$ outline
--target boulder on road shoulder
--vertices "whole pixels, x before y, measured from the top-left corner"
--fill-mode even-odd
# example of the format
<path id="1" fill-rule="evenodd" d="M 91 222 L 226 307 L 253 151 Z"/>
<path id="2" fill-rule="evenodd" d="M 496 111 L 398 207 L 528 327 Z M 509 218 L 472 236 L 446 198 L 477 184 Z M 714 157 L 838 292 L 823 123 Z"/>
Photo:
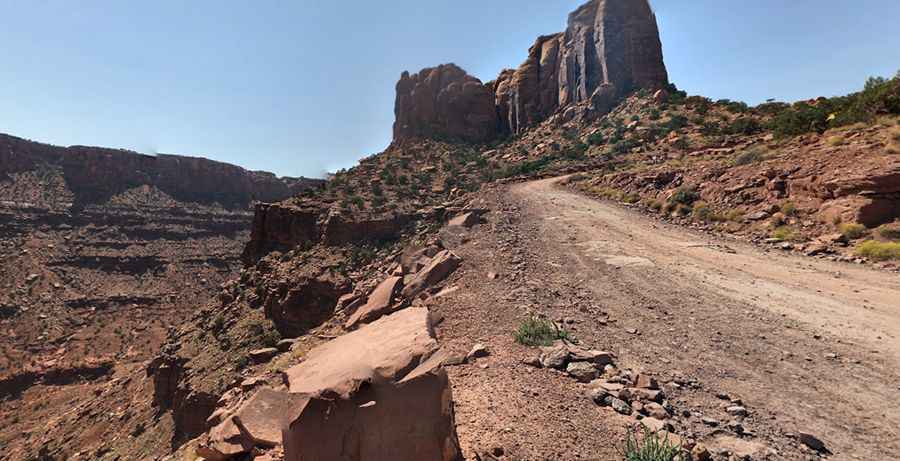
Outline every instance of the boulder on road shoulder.
<path id="1" fill-rule="evenodd" d="M 445 357 L 439 350 L 427 309 L 412 307 L 382 318 L 353 332 L 329 342 L 311 351 L 304 361 L 285 372 L 289 393 L 306 396 L 307 400 L 288 411 L 283 433 L 284 461 L 296 461 L 314 459 L 341 459 L 347 461 L 386 459 L 402 461 L 427 460 L 452 461 L 462 459 L 455 428 L 451 389 L 447 375 L 441 365 Z M 351 443 L 355 450 L 347 452 L 347 443 Z"/>
<path id="2" fill-rule="evenodd" d="M 568 375 L 583 383 L 588 383 L 598 378 L 599 372 L 594 364 L 587 362 L 570 362 L 566 369 Z"/>
<path id="3" fill-rule="evenodd" d="M 461 261 L 460 258 L 448 250 L 443 250 L 435 255 L 431 260 L 428 265 L 416 273 L 402 292 L 402 296 L 407 299 L 413 299 L 427 289 L 442 281 L 458 268 Z"/>

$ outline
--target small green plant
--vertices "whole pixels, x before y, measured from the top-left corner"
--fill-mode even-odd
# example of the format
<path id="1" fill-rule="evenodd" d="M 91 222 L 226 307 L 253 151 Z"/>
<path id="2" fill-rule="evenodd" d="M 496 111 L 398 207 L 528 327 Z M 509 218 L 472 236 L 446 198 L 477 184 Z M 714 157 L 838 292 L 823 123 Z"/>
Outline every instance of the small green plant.
<path id="1" fill-rule="evenodd" d="M 846 142 L 845 138 L 841 136 L 832 136 L 826 139 L 826 144 L 831 147 L 836 147 L 844 145 Z"/>
<path id="2" fill-rule="evenodd" d="M 683 450 L 681 446 L 669 440 L 668 432 L 664 435 L 652 431 L 645 426 L 641 426 L 641 429 L 629 429 L 626 437 L 625 444 L 622 454 L 625 461 L 670 461 L 683 460 Z M 642 434 L 637 433 L 641 430 Z"/>
<path id="3" fill-rule="evenodd" d="M 518 328 L 514 333 L 514 338 L 517 343 L 528 346 L 546 346 L 550 345 L 557 340 L 570 340 L 571 336 L 569 332 L 549 320 L 536 317 L 531 317 L 520 324 Z"/>
<path id="4" fill-rule="evenodd" d="M 839 226 L 839 230 L 842 235 L 849 240 L 854 240 L 859 239 L 865 236 L 867 231 L 865 226 L 860 224 L 852 223 L 847 223 Z"/>
<path id="5" fill-rule="evenodd" d="M 856 249 L 856 253 L 860 256 L 868 258 L 877 261 L 897 260 L 900 259 L 900 243 L 896 242 L 880 242 L 872 240 L 868 240 L 860 244 Z"/>
<path id="6" fill-rule="evenodd" d="M 648 204 L 649 208 L 657 212 L 658 212 L 662 209 L 663 205 L 659 200 L 653 200 Z"/>

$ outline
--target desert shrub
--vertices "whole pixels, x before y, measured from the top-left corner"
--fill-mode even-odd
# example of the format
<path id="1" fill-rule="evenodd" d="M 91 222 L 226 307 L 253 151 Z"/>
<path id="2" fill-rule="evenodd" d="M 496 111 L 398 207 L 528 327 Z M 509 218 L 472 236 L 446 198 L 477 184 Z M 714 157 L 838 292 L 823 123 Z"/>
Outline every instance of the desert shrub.
<path id="1" fill-rule="evenodd" d="M 840 146 L 845 144 L 846 142 L 845 138 L 841 136 L 832 136 L 826 139 L 826 144 L 831 147 L 835 147 Z"/>
<path id="2" fill-rule="evenodd" d="M 877 232 L 880 237 L 889 240 L 900 240 L 900 225 L 894 224 L 887 224 L 889 225 L 884 225 L 878 228 Z"/>
<path id="3" fill-rule="evenodd" d="M 622 195 L 621 200 L 626 203 L 630 204 L 634 204 L 639 202 L 640 200 L 640 195 L 639 195 L 635 193 L 627 193 Z"/>
<path id="4" fill-rule="evenodd" d="M 866 227 L 860 224 L 852 223 L 847 223 L 839 226 L 839 230 L 842 235 L 846 238 L 850 240 L 855 240 L 861 238 L 866 235 L 867 232 Z"/>
<path id="5" fill-rule="evenodd" d="M 499 175 L 502 178 L 506 178 L 518 176 L 526 176 L 538 173 L 548 166 L 555 158 L 547 156 L 537 159 L 523 162 L 513 165 L 507 167 L 502 170 Z"/>
<path id="6" fill-rule="evenodd" d="M 662 202 L 658 200 L 652 199 L 653 200 L 648 200 L 645 204 L 648 208 L 654 211 L 658 212 L 663 208 L 663 204 Z"/>
<path id="7" fill-rule="evenodd" d="M 667 89 L 669 94 L 667 103 L 675 105 L 683 104 L 687 98 L 687 92 L 678 89 L 674 83 L 670 83 Z"/>
<path id="8" fill-rule="evenodd" d="M 771 236 L 776 239 L 784 241 L 789 241 L 797 239 L 797 235 L 795 230 L 789 226 L 781 226 L 772 231 Z"/>
<path id="9" fill-rule="evenodd" d="M 579 142 L 570 147 L 562 152 L 562 157 L 569 160 L 576 160 L 583 159 L 588 148 L 586 144 Z"/>
<path id="10" fill-rule="evenodd" d="M 781 212 L 786 216 L 792 216 L 796 215 L 797 211 L 796 205 L 792 202 L 786 202 L 780 206 Z"/>
<path id="11" fill-rule="evenodd" d="M 713 214 L 712 210 L 707 203 L 703 202 L 696 202 L 693 206 L 693 211 L 692 211 L 694 218 L 703 221 L 710 221 Z"/>
<path id="12" fill-rule="evenodd" d="M 763 127 L 756 119 L 749 117 L 738 117 L 726 128 L 726 134 L 745 135 L 751 135 L 756 134 L 762 131 Z"/>
<path id="13" fill-rule="evenodd" d="M 739 101 L 732 101 L 728 99 L 721 99 L 716 102 L 717 105 L 722 105 L 728 112 L 735 113 L 743 113 L 748 111 L 749 107 L 746 103 Z"/>
<path id="14" fill-rule="evenodd" d="M 273 328 L 269 327 L 262 321 L 255 321 L 247 325 L 249 334 L 252 338 L 253 343 L 266 347 L 274 347 L 281 339 L 280 334 Z"/>
<path id="15" fill-rule="evenodd" d="M 742 222 L 744 217 L 742 212 L 738 210 L 732 210 L 727 213 L 725 217 L 728 221 L 735 222 Z"/>
<path id="16" fill-rule="evenodd" d="M 793 136 L 809 132 L 821 132 L 830 127 L 850 125 L 856 123 L 872 123 L 879 115 L 892 114 L 900 114 L 900 78 L 887 79 L 879 77 L 869 77 L 862 91 L 844 96 L 829 98 L 820 98 L 813 102 L 799 102 L 777 113 L 772 119 L 769 126 L 776 135 L 782 137 Z"/>
<path id="17" fill-rule="evenodd" d="M 643 434 L 639 435 L 636 430 L 629 430 L 626 439 L 624 447 L 621 453 L 625 461 L 674 461 L 683 459 L 682 454 L 683 450 L 681 446 L 669 440 L 668 432 L 662 435 L 649 429 L 645 426 L 642 426 Z"/>
<path id="18" fill-rule="evenodd" d="M 676 131 L 685 127 L 688 125 L 688 118 L 680 114 L 676 114 L 671 116 L 669 121 L 662 126 L 670 131 Z"/>
<path id="19" fill-rule="evenodd" d="M 856 249 L 856 253 L 860 256 L 868 258 L 877 261 L 895 260 L 900 259 L 900 243 L 896 242 L 880 242 L 871 240 L 861 243 Z"/>
<path id="20" fill-rule="evenodd" d="M 598 131 L 598 132 L 592 134 L 588 137 L 587 141 L 589 145 L 602 145 L 606 143 L 605 137 L 604 137 L 603 133 Z"/>
<path id="21" fill-rule="evenodd" d="M 696 189 L 692 187 L 687 186 L 683 186 L 677 190 L 671 197 L 670 201 L 677 204 L 681 204 L 689 206 L 698 200 L 699 200 L 700 196 Z"/>
<path id="22" fill-rule="evenodd" d="M 661 118 L 661 114 L 660 110 L 653 108 L 655 109 L 651 109 L 647 117 L 651 120 L 658 120 Z"/>
<path id="23" fill-rule="evenodd" d="M 738 166 L 747 165 L 763 161 L 766 157 L 766 149 L 760 146 L 755 146 L 740 153 L 733 161 L 733 166 Z"/>
<path id="24" fill-rule="evenodd" d="M 673 143 L 673 147 L 682 150 L 687 150 L 691 148 L 691 144 L 690 139 L 686 136 L 681 136 Z"/>
<path id="25" fill-rule="evenodd" d="M 722 130 L 721 126 L 718 122 L 712 121 L 705 121 L 700 128 L 700 132 L 705 136 L 717 136 L 722 134 Z"/>
<path id="26" fill-rule="evenodd" d="M 570 333 L 549 320 L 536 317 L 532 317 L 523 321 L 514 333 L 514 338 L 517 343 L 528 346 L 546 346 L 550 345 L 557 340 L 567 340 L 571 339 Z"/>
<path id="27" fill-rule="evenodd" d="M 762 115 L 776 115 L 790 108 L 789 104 L 782 102 L 771 101 L 759 105 L 754 108 L 755 112 Z"/>

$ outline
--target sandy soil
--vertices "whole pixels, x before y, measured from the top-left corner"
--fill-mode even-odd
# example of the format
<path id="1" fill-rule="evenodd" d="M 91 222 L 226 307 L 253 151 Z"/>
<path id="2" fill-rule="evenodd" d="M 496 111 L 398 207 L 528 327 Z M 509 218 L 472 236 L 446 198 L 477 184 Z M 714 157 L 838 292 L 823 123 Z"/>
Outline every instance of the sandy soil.
<path id="1" fill-rule="evenodd" d="M 677 412 L 672 421 L 678 434 L 704 442 L 719 460 L 725 451 L 758 459 L 815 459 L 819 456 L 796 441 L 798 431 L 813 433 L 826 442 L 835 459 L 900 459 L 898 390 L 900 385 L 900 277 L 863 267 L 777 253 L 661 223 L 634 211 L 586 198 L 559 186 L 556 178 L 504 187 L 484 194 L 484 206 L 491 209 L 486 223 L 467 233 L 445 232 L 444 238 L 466 262 L 449 283 L 459 289 L 433 301 L 433 309 L 445 318 L 438 333 L 451 351 L 464 353 L 476 343 L 485 343 L 492 355 L 472 365 L 451 368 L 460 438 L 468 457 L 500 447 L 509 459 L 618 459 L 617 450 L 630 419 L 594 405 L 583 395 L 586 387 L 557 372 L 532 368 L 520 363 L 538 352 L 514 343 L 511 334 L 521 320 L 536 312 L 565 322 L 583 344 L 617 353 L 619 367 L 657 374 Z M 741 422 L 749 436 L 729 431 L 725 395 L 742 401 L 751 414 Z M 701 422 L 702 416 L 722 422 L 715 428 Z"/>

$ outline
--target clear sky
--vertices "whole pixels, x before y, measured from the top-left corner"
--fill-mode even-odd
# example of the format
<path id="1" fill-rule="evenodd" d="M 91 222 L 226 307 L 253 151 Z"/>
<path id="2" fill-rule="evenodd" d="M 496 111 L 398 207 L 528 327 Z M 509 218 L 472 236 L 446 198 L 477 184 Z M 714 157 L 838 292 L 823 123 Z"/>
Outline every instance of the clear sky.
<path id="1" fill-rule="evenodd" d="M 575 0 L 336 1 L 138 0 L 0 0 L 0 132 L 61 145 L 93 145 L 202 156 L 285 175 L 319 176 L 325 171 L 354 165 L 359 158 L 383 150 L 390 142 L 395 84 L 401 72 L 453 61 L 485 81 L 495 78 L 501 68 L 518 66 L 537 35 L 563 31 L 567 14 L 582 2 Z M 692 93 L 757 103 L 769 98 L 792 100 L 845 93 L 859 88 L 868 75 L 892 76 L 900 67 L 900 0 L 652 0 L 660 24 L 665 57 L 672 81 Z"/>

